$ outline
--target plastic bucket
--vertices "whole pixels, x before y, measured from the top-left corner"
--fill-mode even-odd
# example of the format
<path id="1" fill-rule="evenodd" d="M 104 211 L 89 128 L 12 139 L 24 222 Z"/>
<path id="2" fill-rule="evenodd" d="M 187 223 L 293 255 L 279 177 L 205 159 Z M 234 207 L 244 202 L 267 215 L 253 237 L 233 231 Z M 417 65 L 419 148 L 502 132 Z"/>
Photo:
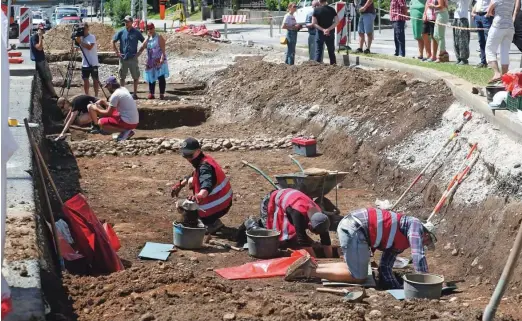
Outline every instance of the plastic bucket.
<path id="1" fill-rule="evenodd" d="M 415 299 L 419 298 L 430 299 L 440 299 L 441 295 L 442 285 L 445 279 L 441 276 L 433 274 L 407 274 L 403 276 L 404 284 L 404 293 L 406 299 Z"/>
<path id="2" fill-rule="evenodd" d="M 505 91 L 505 87 L 501 85 L 488 85 L 490 86 L 486 86 L 486 96 L 488 103 L 493 101 L 493 98 L 495 94 L 501 91 Z"/>
<path id="3" fill-rule="evenodd" d="M 275 258 L 278 254 L 279 242 L 279 238 L 280 232 L 272 230 L 264 229 L 253 229 L 246 232 L 247 236 L 247 240 L 249 255 L 257 258 L 264 259 Z"/>
<path id="4" fill-rule="evenodd" d="M 174 245 L 182 249 L 199 249 L 203 247 L 203 242 L 206 230 L 205 228 L 194 228 L 186 227 L 181 224 L 173 223 Z"/>

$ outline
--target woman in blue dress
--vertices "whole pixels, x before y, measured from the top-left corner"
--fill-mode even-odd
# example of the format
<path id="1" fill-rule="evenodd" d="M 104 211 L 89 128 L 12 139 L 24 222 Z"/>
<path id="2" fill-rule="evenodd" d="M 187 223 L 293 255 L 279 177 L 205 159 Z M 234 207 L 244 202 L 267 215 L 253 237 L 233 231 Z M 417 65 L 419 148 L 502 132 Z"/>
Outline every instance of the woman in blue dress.
<path id="1" fill-rule="evenodd" d="M 162 36 L 156 33 L 155 26 L 151 21 L 147 25 L 148 37 L 142 45 L 138 53 L 139 56 L 147 48 L 147 58 L 144 75 L 144 79 L 149 83 L 149 92 L 148 99 L 155 99 L 155 89 L 156 81 L 159 81 L 160 99 L 164 99 L 164 97 L 166 86 L 166 80 L 169 76 L 169 73 L 165 47 L 166 40 Z"/>

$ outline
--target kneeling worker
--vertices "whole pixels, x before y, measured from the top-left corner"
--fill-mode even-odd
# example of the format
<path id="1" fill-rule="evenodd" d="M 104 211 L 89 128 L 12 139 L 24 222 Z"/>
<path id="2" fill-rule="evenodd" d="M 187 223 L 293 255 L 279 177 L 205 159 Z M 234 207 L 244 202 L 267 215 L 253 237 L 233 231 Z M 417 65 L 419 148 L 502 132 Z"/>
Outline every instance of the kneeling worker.
<path id="1" fill-rule="evenodd" d="M 211 157 L 205 154 L 201 151 L 199 142 L 194 138 L 188 138 L 182 143 L 181 150 L 182 156 L 193 165 L 194 169 L 192 176 L 192 184 L 194 195 L 187 198 L 200 204 L 198 212 L 201 220 L 207 228 L 207 233 L 213 234 L 224 226 L 220 218 L 227 214 L 232 205 L 233 192 L 228 178 L 218 163 Z M 171 196 L 176 197 L 184 186 L 188 184 L 190 178 L 187 177 L 172 187 Z"/>
<path id="2" fill-rule="evenodd" d="M 57 102 L 57 106 L 62 110 L 62 113 L 66 115 L 64 122 L 64 127 L 60 135 L 55 139 L 56 141 L 64 139 L 67 132 L 71 125 L 85 126 L 91 124 L 92 120 L 89 114 L 88 109 L 88 105 L 93 103 L 99 100 L 95 97 L 86 95 L 78 95 L 73 97 L 71 101 L 64 97 L 60 97 Z"/>
<path id="3" fill-rule="evenodd" d="M 368 267 L 370 260 L 370 248 L 373 252 L 378 249 L 383 252 L 381 258 L 379 268 L 379 274 L 382 288 L 397 289 L 402 287 L 398 280 L 394 277 L 392 269 L 397 255 L 410 247 L 415 271 L 421 273 L 428 273 L 428 267 L 424 247 L 433 248 L 436 241 L 435 233 L 435 226 L 431 223 L 423 223 L 415 217 L 402 215 L 394 212 L 373 208 L 357 210 L 345 216 L 339 225 L 337 231 L 345 262 L 317 264 L 309 257 L 304 257 L 295 262 L 288 270 L 285 280 L 289 281 L 299 278 L 316 277 L 336 282 L 364 283 L 368 275 Z"/>
<path id="4" fill-rule="evenodd" d="M 266 195 L 261 204 L 259 225 L 264 228 L 281 232 L 279 240 L 282 242 L 287 242 L 290 247 L 294 247 L 302 248 L 308 251 L 310 255 L 316 256 L 312 246 L 314 242 L 307 234 L 307 230 L 319 235 L 324 253 L 325 257 L 332 258 L 332 250 L 329 232 L 330 221 L 327 215 L 322 213 L 320 208 L 310 197 L 298 190 L 288 188 L 273 191 Z M 247 229 L 251 228 L 252 224 L 252 219 L 248 219 L 245 223 Z"/>

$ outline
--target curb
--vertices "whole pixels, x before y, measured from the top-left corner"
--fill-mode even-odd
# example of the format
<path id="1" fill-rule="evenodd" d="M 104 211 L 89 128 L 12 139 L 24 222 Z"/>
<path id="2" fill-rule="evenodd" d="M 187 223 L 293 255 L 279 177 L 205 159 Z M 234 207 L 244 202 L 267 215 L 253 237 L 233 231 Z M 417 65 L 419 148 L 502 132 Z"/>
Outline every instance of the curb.
<path id="1" fill-rule="evenodd" d="M 375 68 L 396 69 L 402 72 L 410 73 L 425 81 L 442 79 L 451 90 L 457 100 L 467 106 L 471 107 L 476 111 L 483 115 L 488 121 L 497 127 L 511 138 L 518 142 L 522 142 L 522 124 L 514 113 L 507 111 L 496 111 L 494 115 L 487 103 L 486 98 L 481 96 L 472 94 L 471 92 L 474 85 L 449 73 L 427 68 L 415 66 L 395 61 L 369 57 L 358 55 L 352 55 L 359 57 L 360 65 Z M 308 56 L 307 49 L 297 48 L 297 52 L 301 55 Z M 337 53 L 336 56 L 338 62 L 342 62 L 345 55 Z"/>

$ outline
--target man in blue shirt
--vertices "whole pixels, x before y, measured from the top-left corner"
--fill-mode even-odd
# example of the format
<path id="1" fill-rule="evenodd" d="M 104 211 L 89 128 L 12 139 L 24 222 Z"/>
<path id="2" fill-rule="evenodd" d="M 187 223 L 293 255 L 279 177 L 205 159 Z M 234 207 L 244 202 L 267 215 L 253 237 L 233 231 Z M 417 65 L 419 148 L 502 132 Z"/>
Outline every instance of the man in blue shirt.
<path id="1" fill-rule="evenodd" d="M 312 22 L 312 17 L 314 12 L 313 8 L 314 9 L 319 6 L 319 0 L 313 0 L 312 3 L 312 10 L 307 14 L 305 23 L 309 33 L 308 42 L 309 59 L 314 61 L 315 53 L 315 38 L 316 30 Z"/>
<path id="2" fill-rule="evenodd" d="M 38 73 L 44 85 L 47 89 L 51 95 L 51 97 L 57 98 L 58 97 L 52 84 L 52 74 L 50 70 L 49 66 L 46 60 L 43 46 L 43 42 L 45 30 L 45 25 L 42 23 L 38 25 L 38 30 L 30 39 L 30 57 L 32 61 L 35 61 L 35 66 Z"/>
<path id="3" fill-rule="evenodd" d="M 140 74 L 137 56 L 138 46 L 138 41 L 143 42 L 145 41 L 144 37 L 139 31 L 132 27 L 133 18 L 129 16 L 124 17 L 125 28 L 116 33 L 113 38 L 113 48 L 119 59 L 119 71 L 120 84 L 123 88 L 125 85 L 125 79 L 129 70 L 133 79 L 134 91 L 133 98 L 138 100 L 137 93 L 137 88 Z M 119 48 L 115 45 L 119 40 Z"/>

